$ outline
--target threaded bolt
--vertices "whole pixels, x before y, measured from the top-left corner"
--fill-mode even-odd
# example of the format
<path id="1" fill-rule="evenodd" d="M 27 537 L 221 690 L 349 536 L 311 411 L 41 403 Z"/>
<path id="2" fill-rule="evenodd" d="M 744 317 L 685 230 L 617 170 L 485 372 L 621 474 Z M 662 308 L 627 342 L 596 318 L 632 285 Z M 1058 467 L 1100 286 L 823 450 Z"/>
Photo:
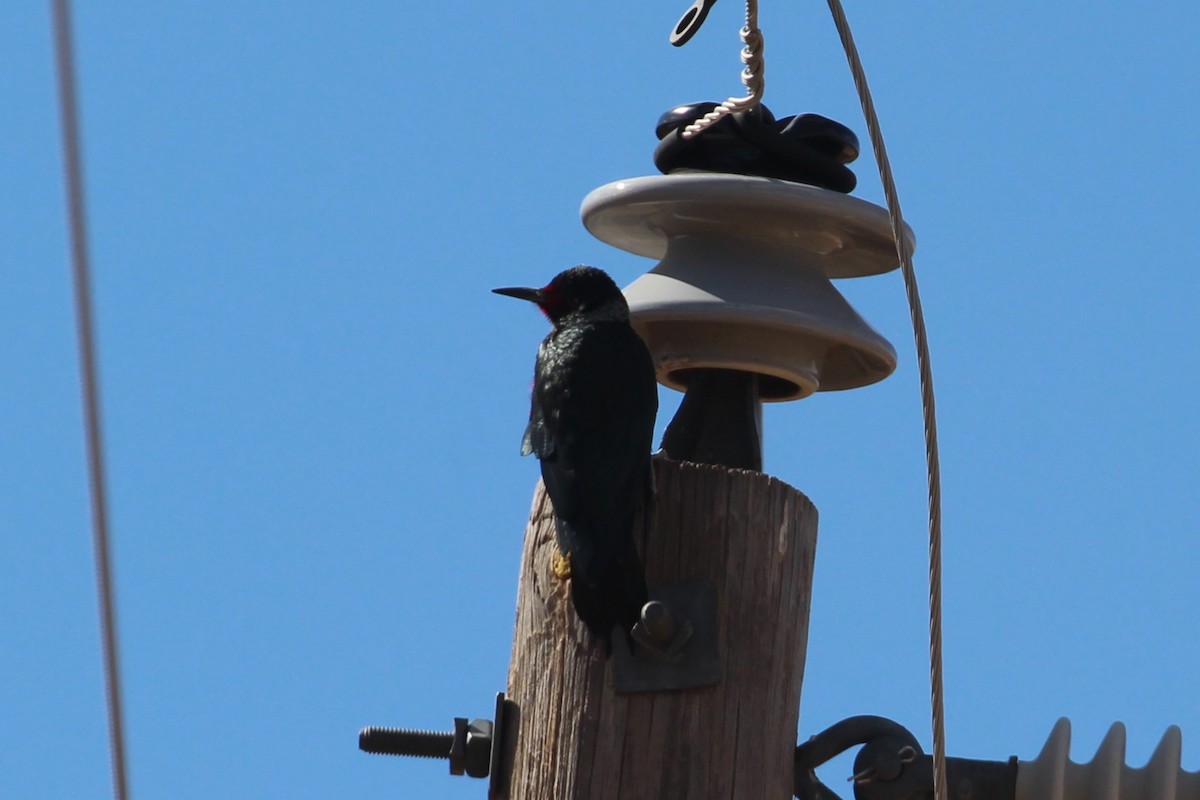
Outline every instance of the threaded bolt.
<path id="1" fill-rule="evenodd" d="M 359 749 L 367 753 L 446 759 L 450 757 L 455 738 L 453 733 L 379 727 L 366 727 L 361 730 L 359 736 Z"/>
<path id="2" fill-rule="evenodd" d="M 449 760 L 450 774 L 478 778 L 489 778 L 488 798 L 498 797 L 500 792 L 501 747 L 507 704 L 504 693 L 496 693 L 495 720 L 454 718 L 454 731 L 447 732 L 392 728 L 372 726 L 361 729 L 359 735 L 359 749 L 367 753 L 441 759 Z"/>
<path id="3" fill-rule="evenodd" d="M 488 777 L 490 769 L 493 726 L 493 721 L 479 719 L 469 722 L 464 718 L 455 718 L 455 729 L 453 733 L 447 733 L 416 730 L 369 727 L 360 731 L 359 742 L 360 749 L 369 753 L 448 759 L 451 775 L 467 775 L 478 778 Z"/>

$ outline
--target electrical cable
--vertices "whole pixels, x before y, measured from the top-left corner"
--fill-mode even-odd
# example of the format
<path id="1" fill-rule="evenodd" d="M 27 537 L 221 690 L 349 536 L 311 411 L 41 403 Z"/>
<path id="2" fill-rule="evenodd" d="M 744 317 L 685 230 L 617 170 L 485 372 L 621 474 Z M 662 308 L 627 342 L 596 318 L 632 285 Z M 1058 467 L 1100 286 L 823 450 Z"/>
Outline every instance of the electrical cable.
<path id="1" fill-rule="evenodd" d="M 934 800 L 948 800 L 946 770 L 942 666 L 941 605 L 941 495 L 934 392 L 927 337 L 911 252 L 904 239 L 904 224 L 896 188 L 877 116 L 862 65 L 840 0 L 827 0 L 845 52 L 862 107 L 885 195 L 909 305 L 917 354 L 924 423 L 929 501 L 929 610 L 931 711 L 933 734 Z"/>
<path id="2" fill-rule="evenodd" d="M 109 551 L 108 518 L 95 341 L 90 283 L 78 110 L 69 2 L 65 0 L 52 0 L 54 38 L 61 117 L 68 217 L 75 296 L 75 306 L 86 435 L 94 556 L 97 576 L 109 727 L 110 759 L 114 797 L 118 800 L 126 800 L 129 796 L 126 765 L 113 581 Z"/>

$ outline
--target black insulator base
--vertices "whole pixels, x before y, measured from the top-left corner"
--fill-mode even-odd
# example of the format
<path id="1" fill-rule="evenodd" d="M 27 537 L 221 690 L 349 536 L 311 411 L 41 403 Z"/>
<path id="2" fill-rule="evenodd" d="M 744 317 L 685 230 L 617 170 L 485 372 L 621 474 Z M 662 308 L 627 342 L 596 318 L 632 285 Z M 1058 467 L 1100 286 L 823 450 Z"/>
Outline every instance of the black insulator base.
<path id="1" fill-rule="evenodd" d="M 761 402 L 759 392 L 759 376 L 754 373 L 721 369 L 698 369 L 691 373 L 686 394 L 676 414 L 666 429 L 662 441 L 662 449 L 670 459 L 757 471 L 762 471 Z"/>
<path id="2" fill-rule="evenodd" d="M 846 165 L 856 159 L 859 153 L 859 141 L 851 130 L 831 119 L 815 114 L 802 114 L 777 120 L 765 106 L 729 114 L 694 137 L 683 138 L 684 128 L 718 106 L 708 102 L 679 106 L 664 113 L 655 128 L 659 141 L 654 154 L 654 164 L 665 174 L 684 169 L 768 177 L 811 185 L 843 193 L 850 193 L 856 187 L 856 176 Z"/>

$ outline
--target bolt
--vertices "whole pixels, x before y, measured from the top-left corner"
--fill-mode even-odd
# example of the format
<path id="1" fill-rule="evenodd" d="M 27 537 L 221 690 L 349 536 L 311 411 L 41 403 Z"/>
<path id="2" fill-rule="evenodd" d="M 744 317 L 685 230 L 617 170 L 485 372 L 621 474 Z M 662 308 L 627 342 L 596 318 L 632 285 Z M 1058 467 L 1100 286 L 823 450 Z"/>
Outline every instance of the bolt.
<path id="1" fill-rule="evenodd" d="M 669 643 L 676 632 L 673 617 L 665 604 L 657 600 L 651 600 L 644 605 L 641 612 L 641 622 L 650 638 L 661 643 Z"/>
<path id="2" fill-rule="evenodd" d="M 681 657 L 682 650 L 693 634 L 691 623 L 685 619 L 677 623 L 668 606 L 660 600 L 650 600 L 642 608 L 639 622 L 635 624 L 631 632 L 632 638 L 655 657 L 661 660 L 675 661 Z"/>
<path id="3" fill-rule="evenodd" d="M 376 754 L 397 755 L 432 758 L 449 758 L 455 734 L 429 731 L 375 727 L 366 727 L 361 730 L 359 736 L 359 749 L 365 752 Z"/>
<path id="4" fill-rule="evenodd" d="M 455 718 L 455 732 L 442 732 L 374 727 L 363 728 L 359 735 L 359 748 L 367 753 L 449 759 L 451 775 L 467 775 L 478 778 L 489 776 L 493 728 L 491 720 L 477 719 L 469 723 L 463 718 Z"/>

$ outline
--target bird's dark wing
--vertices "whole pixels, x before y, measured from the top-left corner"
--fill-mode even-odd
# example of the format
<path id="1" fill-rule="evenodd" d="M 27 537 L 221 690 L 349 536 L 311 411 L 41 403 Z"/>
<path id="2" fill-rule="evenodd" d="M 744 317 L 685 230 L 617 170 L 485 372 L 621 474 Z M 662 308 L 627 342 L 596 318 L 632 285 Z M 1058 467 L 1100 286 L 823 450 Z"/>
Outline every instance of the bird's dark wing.
<path id="1" fill-rule="evenodd" d="M 657 392 L 653 364 L 645 345 L 629 325 L 622 322 L 599 322 L 552 332 L 556 347 L 541 347 L 531 420 L 526 436 L 533 453 L 539 453 L 545 487 L 554 505 L 560 549 L 571 556 L 572 577 L 594 587 L 609 579 L 614 566 L 637 557 L 631 534 L 634 516 L 648 486 L 654 422 L 657 408 Z"/>
<path id="2" fill-rule="evenodd" d="M 533 397 L 529 422 L 525 430 L 522 441 L 521 450 L 521 456 L 536 455 L 539 460 L 549 458 L 554 452 L 553 441 L 548 432 L 545 423 L 543 414 L 535 390 Z"/>

